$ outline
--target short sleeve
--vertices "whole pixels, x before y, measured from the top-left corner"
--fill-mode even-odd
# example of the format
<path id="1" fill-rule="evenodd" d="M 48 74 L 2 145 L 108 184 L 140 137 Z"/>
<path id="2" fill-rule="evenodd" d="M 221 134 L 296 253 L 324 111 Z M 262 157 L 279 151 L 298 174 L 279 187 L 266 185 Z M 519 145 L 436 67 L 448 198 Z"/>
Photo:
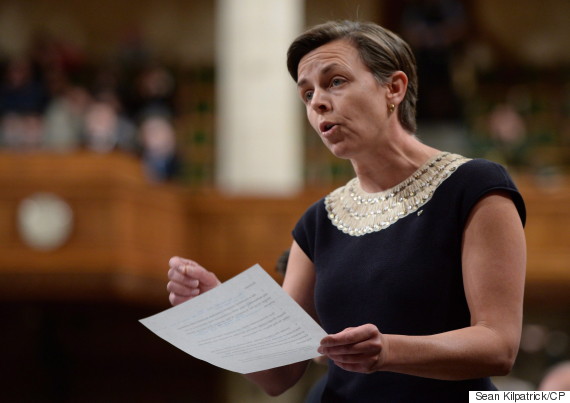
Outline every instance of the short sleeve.
<path id="1" fill-rule="evenodd" d="M 293 237 L 295 241 L 309 258 L 310 260 L 314 262 L 315 254 L 315 236 L 317 229 L 317 222 L 319 211 L 319 209 L 324 210 L 324 200 L 323 198 L 309 207 L 296 224 L 292 232 Z"/>
<path id="2" fill-rule="evenodd" d="M 460 167 L 457 173 L 459 181 L 463 182 L 460 187 L 463 191 L 461 203 L 461 218 L 462 224 L 465 224 L 472 210 L 479 200 L 491 192 L 496 191 L 504 191 L 509 194 L 517 210 L 523 226 L 526 224 L 526 210 L 524 201 L 512 178 L 504 167 L 497 163 L 482 159 L 475 159 Z"/>

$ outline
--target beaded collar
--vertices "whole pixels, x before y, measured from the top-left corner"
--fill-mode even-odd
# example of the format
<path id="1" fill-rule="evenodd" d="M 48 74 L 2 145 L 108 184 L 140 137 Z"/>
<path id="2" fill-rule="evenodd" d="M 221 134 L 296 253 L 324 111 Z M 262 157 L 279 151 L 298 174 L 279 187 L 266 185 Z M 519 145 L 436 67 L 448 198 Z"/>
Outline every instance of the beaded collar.
<path id="1" fill-rule="evenodd" d="M 325 205 L 330 221 L 341 231 L 352 236 L 360 236 L 385 229 L 407 215 L 416 211 L 430 200 L 438 186 L 446 179 L 461 165 L 470 160 L 460 155 L 445 152 L 437 155 L 429 160 L 408 178 L 399 184 L 387 190 L 376 193 L 366 193 L 360 186 L 358 178 L 353 178 L 345 185 L 335 190 L 325 197 Z"/>

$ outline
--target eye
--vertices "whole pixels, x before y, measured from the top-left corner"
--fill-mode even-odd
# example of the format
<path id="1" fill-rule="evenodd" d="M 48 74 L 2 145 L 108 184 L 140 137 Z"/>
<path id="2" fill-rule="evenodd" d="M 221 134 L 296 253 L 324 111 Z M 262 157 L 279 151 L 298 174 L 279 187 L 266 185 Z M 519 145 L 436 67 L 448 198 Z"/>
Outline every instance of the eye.
<path id="1" fill-rule="evenodd" d="M 307 102 L 311 101 L 313 97 L 314 91 L 310 90 L 304 92 L 303 96 L 303 100 L 306 102 Z"/>
<path id="2" fill-rule="evenodd" d="M 342 85 L 345 81 L 344 79 L 337 77 L 336 77 L 332 79 L 330 85 L 332 87 L 336 87 Z"/>

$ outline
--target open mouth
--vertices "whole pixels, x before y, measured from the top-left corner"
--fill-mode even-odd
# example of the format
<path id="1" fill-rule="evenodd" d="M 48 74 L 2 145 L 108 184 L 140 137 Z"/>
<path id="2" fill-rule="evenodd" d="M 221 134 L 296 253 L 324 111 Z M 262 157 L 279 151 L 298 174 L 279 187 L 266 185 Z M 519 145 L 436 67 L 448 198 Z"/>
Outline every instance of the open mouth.
<path id="1" fill-rule="evenodd" d="M 337 124 L 326 122 L 320 125 L 321 132 L 326 132 L 332 129 Z"/>

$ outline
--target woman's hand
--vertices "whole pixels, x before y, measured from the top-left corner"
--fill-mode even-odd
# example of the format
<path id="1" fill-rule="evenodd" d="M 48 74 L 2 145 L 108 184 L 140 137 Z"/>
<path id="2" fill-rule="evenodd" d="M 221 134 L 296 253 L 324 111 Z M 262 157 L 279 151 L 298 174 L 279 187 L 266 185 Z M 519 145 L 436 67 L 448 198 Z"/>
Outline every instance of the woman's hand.
<path id="1" fill-rule="evenodd" d="M 380 369 L 385 360 L 387 349 L 386 341 L 384 335 L 379 331 L 377 327 L 371 324 L 367 324 L 358 327 L 348 328 L 338 333 L 326 336 L 321 341 L 321 345 L 318 350 L 318 352 L 327 356 L 338 366 L 348 371 L 364 373 L 371 373 Z"/>
<path id="2" fill-rule="evenodd" d="M 208 271 L 194 261 L 178 257 L 172 257 L 169 262 L 169 268 L 168 275 L 169 281 L 166 288 L 169 292 L 169 300 L 172 305 L 177 305 L 209 290 L 219 285 L 221 283 L 213 273 Z"/>

